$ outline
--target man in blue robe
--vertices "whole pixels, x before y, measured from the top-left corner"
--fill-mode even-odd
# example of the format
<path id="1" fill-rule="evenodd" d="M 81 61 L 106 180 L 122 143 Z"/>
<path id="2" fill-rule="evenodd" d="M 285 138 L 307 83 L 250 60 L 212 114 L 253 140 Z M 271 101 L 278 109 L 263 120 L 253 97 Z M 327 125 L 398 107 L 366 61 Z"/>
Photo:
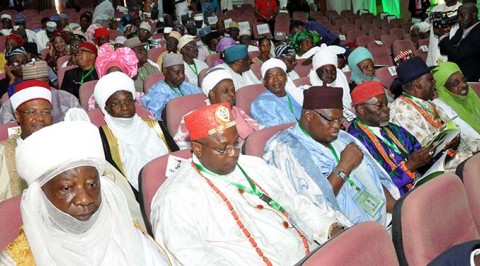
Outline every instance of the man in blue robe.
<path id="1" fill-rule="evenodd" d="M 284 62 L 279 59 L 272 58 L 262 64 L 261 71 L 265 86 L 267 90 L 260 94 L 253 102 L 251 107 L 251 111 L 253 118 L 263 125 L 269 127 L 292 122 L 296 122 L 300 118 L 301 110 L 301 106 L 286 90 L 287 77 L 288 77 L 286 72 L 287 68 Z"/>
<path id="2" fill-rule="evenodd" d="M 298 124 L 273 136 L 266 144 L 264 159 L 269 163 L 286 172 L 298 193 L 305 195 L 318 205 L 328 205 L 344 213 L 353 224 L 373 220 L 385 226 L 390 223 L 392 210 L 396 199 L 401 195 L 397 188 L 388 175 L 362 145 L 354 137 L 339 129 L 344 121 L 343 112 L 342 96 L 343 92 L 341 88 L 312 87 L 304 92 L 304 100 L 302 114 Z"/>

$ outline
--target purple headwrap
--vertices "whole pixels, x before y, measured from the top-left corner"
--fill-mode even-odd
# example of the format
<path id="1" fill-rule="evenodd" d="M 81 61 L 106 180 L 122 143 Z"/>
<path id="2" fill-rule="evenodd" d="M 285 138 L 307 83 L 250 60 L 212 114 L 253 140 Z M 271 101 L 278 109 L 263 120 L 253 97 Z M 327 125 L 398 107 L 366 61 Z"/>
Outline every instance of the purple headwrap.
<path id="1" fill-rule="evenodd" d="M 219 53 L 221 53 L 227 49 L 228 48 L 236 45 L 236 41 L 229 37 L 223 37 L 218 43 L 216 47 L 216 51 Z"/>

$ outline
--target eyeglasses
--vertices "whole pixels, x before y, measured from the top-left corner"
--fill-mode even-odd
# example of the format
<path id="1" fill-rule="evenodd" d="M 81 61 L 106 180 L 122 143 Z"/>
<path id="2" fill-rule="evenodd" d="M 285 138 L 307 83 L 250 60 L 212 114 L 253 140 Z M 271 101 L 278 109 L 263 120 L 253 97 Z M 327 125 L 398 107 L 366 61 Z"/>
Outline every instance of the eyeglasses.
<path id="1" fill-rule="evenodd" d="M 115 102 L 109 105 L 106 106 L 109 108 L 119 108 L 121 106 L 126 105 L 130 105 L 134 103 L 136 101 L 133 99 L 128 99 L 124 101 Z"/>
<path id="2" fill-rule="evenodd" d="M 388 108 L 388 103 L 373 104 L 371 103 L 363 103 L 360 105 L 369 105 L 374 106 L 381 110 Z"/>
<path id="3" fill-rule="evenodd" d="M 221 149 L 219 149 L 198 141 L 194 141 L 201 144 L 217 152 L 221 155 L 226 155 L 226 154 L 230 155 L 237 151 L 241 149 L 244 143 L 243 139 L 242 141 L 238 142 L 232 146 Z"/>
<path id="4" fill-rule="evenodd" d="M 338 119 L 330 119 L 326 117 L 317 111 L 312 109 L 312 111 L 316 113 L 320 116 L 325 120 L 326 120 L 329 125 L 332 126 L 337 123 L 340 125 L 341 125 L 346 122 L 346 118 L 344 117 L 342 117 Z"/>
<path id="5" fill-rule="evenodd" d="M 31 117 L 39 115 L 42 116 L 51 116 L 53 115 L 53 111 L 51 110 L 30 110 L 26 111 L 20 110 L 17 109 L 16 111 L 26 115 L 27 116 L 31 116 Z"/>

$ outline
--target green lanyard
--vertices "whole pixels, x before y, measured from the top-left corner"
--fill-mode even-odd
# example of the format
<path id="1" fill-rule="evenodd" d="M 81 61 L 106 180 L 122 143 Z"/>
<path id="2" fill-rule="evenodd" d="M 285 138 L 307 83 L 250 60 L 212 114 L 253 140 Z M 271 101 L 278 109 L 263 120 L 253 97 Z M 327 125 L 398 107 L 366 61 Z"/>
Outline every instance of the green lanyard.
<path id="1" fill-rule="evenodd" d="M 287 93 L 286 95 L 288 100 L 289 108 L 290 109 L 291 113 L 295 115 L 294 112 L 292 101 L 289 95 Z"/>
<path id="2" fill-rule="evenodd" d="M 169 86 L 172 91 L 176 94 L 180 96 L 184 96 L 184 94 L 182 92 L 180 87 L 176 88 L 171 87 L 168 83 L 165 82 L 166 85 Z"/>
<path id="3" fill-rule="evenodd" d="M 340 160 L 338 155 L 336 151 L 330 143 L 329 142 L 328 146 L 331 151 L 333 154 L 337 163 L 338 164 Z M 346 181 L 352 186 L 355 190 L 360 192 L 361 190 L 354 182 L 349 176 Z"/>
<path id="4" fill-rule="evenodd" d="M 410 99 L 419 105 L 420 105 L 420 107 L 426 111 L 431 113 L 435 115 L 436 118 L 441 120 L 440 116 L 435 112 L 431 110 L 427 107 L 415 97 L 407 93 L 403 93 L 403 97 L 404 96 Z"/>
<path id="5" fill-rule="evenodd" d="M 364 126 L 378 138 L 379 138 L 390 148 L 396 153 L 400 155 L 404 155 L 403 154 L 397 146 L 396 144 L 389 140 L 388 140 L 380 134 L 381 135 L 376 135 L 370 126 L 367 125 L 363 122 L 357 118 L 358 123 L 362 124 Z"/>
<path id="6" fill-rule="evenodd" d="M 194 68 L 192 68 L 190 64 L 187 63 L 187 66 L 193 71 L 191 72 L 195 72 L 193 73 L 198 76 L 198 72 L 195 62 L 193 64 Z"/>
<path id="7" fill-rule="evenodd" d="M 207 169 L 203 166 L 195 163 L 193 163 L 196 168 L 200 171 L 204 172 L 213 176 L 219 178 L 232 185 L 243 191 L 244 191 L 250 194 L 258 196 L 261 200 L 265 202 L 272 207 L 279 211 L 283 213 L 285 212 L 284 208 L 278 203 L 257 189 L 257 187 L 251 179 L 246 173 L 241 166 L 237 164 L 237 165 L 247 180 L 250 186 L 250 188 L 238 183 L 232 182 L 229 180 Z"/>
<path id="8" fill-rule="evenodd" d="M 141 70 L 139 70 L 138 74 L 142 80 L 145 80 L 145 75 L 142 73 L 140 73 Z M 150 71 L 145 67 L 145 68 L 142 67 L 142 71 L 144 68 L 145 69 L 147 73 L 146 76 L 148 77 L 150 75 Z"/>
<path id="9" fill-rule="evenodd" d="M 83 73 L 80 81 L 80 84 L 83 84 L 85 78 L 89 76 L 95 69 L 96 68 L 92 68 L 84 74 Z"/>

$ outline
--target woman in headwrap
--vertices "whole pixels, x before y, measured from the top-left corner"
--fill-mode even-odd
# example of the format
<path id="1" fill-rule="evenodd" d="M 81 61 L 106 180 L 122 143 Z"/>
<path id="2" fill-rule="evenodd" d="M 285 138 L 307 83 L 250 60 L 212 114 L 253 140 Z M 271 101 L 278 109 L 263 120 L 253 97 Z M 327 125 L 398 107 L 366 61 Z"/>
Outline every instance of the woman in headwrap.
<path id="1" fill-rule="evenodd" d="M 105 75 L 116 71 L 125 73 L 128 77 L 132 78 L 136 76 L 138 68 L 137 66 L 138 60 L 135 53 L 131 48 L 126 47 L 115 49 L 117 50 L 112 49 L 110 45 L 108 43 L 101 45 L 95 64 L 95 68 L 100 79 Z M 89 111 L 96 108 L 96 103 L 94 98 L 92 94 L 88 103 L 89 107 Z M 136 92 L 136 97 L 137 99 L 143 96 L 145 94 L 142 92 Z"/>
<path id="2" fill-rule="evenodd" d="M 220 54 L 220 58 L 217 60 L 213 62 L 212 67 L 214 67 L 223 63 L 224 63 L 225 57 L 224 53 L 223 53 L 226 49 L 236 45 L 236 44 L 235 40 L 229 37 L 228 37 L 221 38 L 216 47 L 216 52 Z"/>
<path id="3" fill-rule="evenodd" d="M 433 100 L 439 109 L 451 119 L 454 119 L 455 124 L 460 128 L 462 133 L 472 138 L 479 140 L 480 138 L 480 99 L 476 93 L 468 84 L 458 65 L 452 62 L 442 62 L 432 71 L 438 94 L 438 98 Z"/>
<path id="4" fill-rule="evenodd" d="M 358 47 L 349 54 L 348 59 L 348 64 L 351 71 L 351 81 L 350 88 L 352 89 L 364 82 L 373 81 L 378 81 L 375 75 L 375 69 L 373 60 L 373 56 L 370 51 L 366 48 L 362 47 Z M 388 102 L 391 102 L 393 100 L 393 96 L 390 90 L 384 88 L 387 98 Z"/>
<path id="5" fill-rule="evenodd" d="M 352 73 L 351 75 L 351 79 L 353 87 L 359 85 L 364 82 L 373 81 L 379 81 L 375 76 L 375 71 L 373 59 L 373 55 L 371 53 L 367 48 L 363 47 L 357 47 L 348 57 L 348 64 L 350 69 Z"/>
<path id="6" fill-rule="evenodd" d="M 65 56 L 69 54 L 69 52 L 67 49 L 68 37 L 67 33 L 60 29 L 61 30 L 55 30 L 52 34 L 52 36 L 50 40 L 50 47 L 49 52 L 46 57 L 45 60 L 47 62 L 48 66 L 52 68 L 56 73 L 57 69 L 57 61 L 60 57 Z"/>
<path id="7" fill-rule="evenodd" d="M 297 59 L 309 58 L 309 57 L 313 56 L 316 51 L 316 49 L 312 50 L 314 46 L 320 39 L 319 35 L 311 32 L 309 31 L 303 30 L 295 33 L 291 38 L 291 44 L 295 50 L 297 54 Z"/>

